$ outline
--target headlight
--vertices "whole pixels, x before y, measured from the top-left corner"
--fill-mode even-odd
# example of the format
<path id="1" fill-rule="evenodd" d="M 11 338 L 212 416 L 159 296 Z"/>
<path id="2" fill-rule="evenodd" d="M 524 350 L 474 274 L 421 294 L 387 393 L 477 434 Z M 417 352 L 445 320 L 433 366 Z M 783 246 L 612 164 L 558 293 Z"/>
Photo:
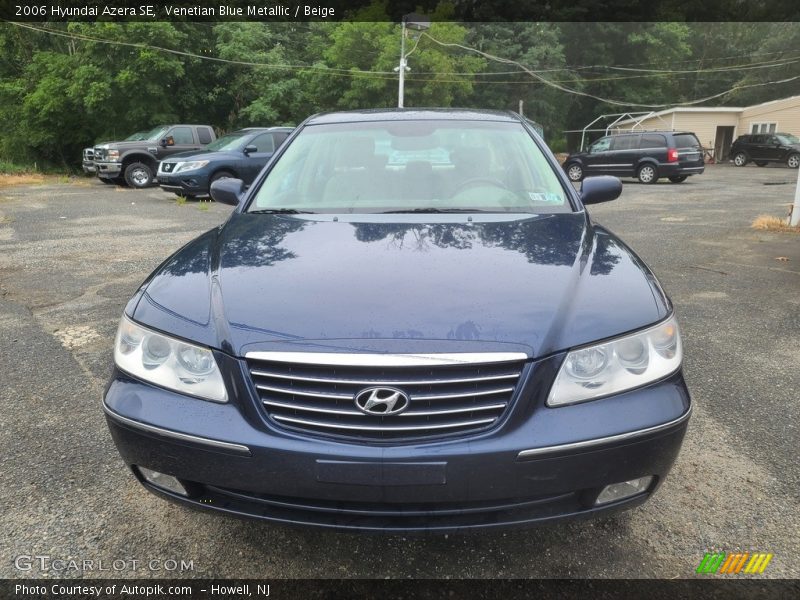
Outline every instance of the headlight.
<path id="1" fill-rule="evenodd" d="M 182 393 L 217 402 L 227 402 L 227 394 L 221 374 L 212 353 L 209 349 L 184 342 L 147 329 L 131 321 L 124 315 L 118 327 L 114 356 L 116 365 L 122 370 L 141 379 Z"/>
<path id="2" fill-rule="evenodd" d="M 207 165 L 210 161 L 207 160 L 203 161 L 191 161 L 178 163 L 174 171 L 175 173 L 180 172 L 185 172 L 199 169 Z"/>
<path id="3" fill-rule="evenodd" d="M 638 387 L 663 378 L 679 369 L 682 359 L 682 346 L 676 319 L 672 317 L 660 324 L 644 331 L 592 346 L 578 349 L 569 352 L 556 378 L 547 401 L 547 406 L 554 407 L 595 399 Z"/>
<path id="4" fill-rule="evenodd" d="M 110 161 L 118 161 L 119 159 L 119 154 L 120 156 L 119 150 L 108 150 L 107 153 L 107 159 Z"/>

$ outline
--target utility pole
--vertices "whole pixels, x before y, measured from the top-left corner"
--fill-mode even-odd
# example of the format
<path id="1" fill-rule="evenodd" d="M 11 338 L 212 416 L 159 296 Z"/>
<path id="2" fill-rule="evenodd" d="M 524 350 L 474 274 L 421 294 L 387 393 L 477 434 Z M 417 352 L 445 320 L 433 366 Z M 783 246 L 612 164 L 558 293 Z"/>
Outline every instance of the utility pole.
<path id="1" fill-rule="evenodd" d="M 399 73 L 398 88 L 398 108 L 404 108 L 404 94 L 405 72 L 409 70 L 407 63 L 407 57 L 405 51 L 405 44 L 407 28 L 410 28 L 420 32 L 430 27 L 430 19 L 424 15 L 413 13 L 403 16 L 401 26 L 401 40 L 400 59 L 399 66 L 394 68 L 394 71 Z"/>
<path id="2" fill-rule="evenodd" d="M 798 179 L 795 192 L 794 203 L 793 205 L 789 223 L 790 226 L 796 226 L 800 225 L 800 168 L 798 168 Z"/>
<path id="3" fill-rule="evenodd" d="M 400 60 L 398 69 L 399 73 L 398 102 L 398 108 L 404 108 L 404 79 L 406 68 L 405 46 L 406 30 L 406 17 L 404 16 L 402 20 L 402 26 Z"/>

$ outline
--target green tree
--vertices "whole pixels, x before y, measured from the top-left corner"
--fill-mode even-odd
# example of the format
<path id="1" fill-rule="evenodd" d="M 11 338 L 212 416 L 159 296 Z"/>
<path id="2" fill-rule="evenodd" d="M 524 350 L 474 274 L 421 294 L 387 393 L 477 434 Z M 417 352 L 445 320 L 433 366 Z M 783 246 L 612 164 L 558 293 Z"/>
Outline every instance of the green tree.
<path id="1" fill-rule="evenodd" d="M 376 107 L 391 107 L 397 105 L 398 76 L 393 72 L 399 61 L 402 28 L 399 24 L 388 22 L 386 2 L 380 2 L 358 12 L 352 21 L 330 25 L 327 45 L 322 51 L 322 62 L 314 66 L 330 69 L 329 73 L 318 70 L 310 73 L 308 79 L 318 106 L 330 109 L 352 109 Z M 410 70 L 406 77 L 404 106 L 447 106 L 466 103 L 473 90 L 470 75 L 480 70 L 484 64 L 484 59 L 447 49 L 409 30 L 406 48 Z M 433 21 L 428 32 L 431 37 L 446 43 L 465 43 L 468 31 L 466 27 L 454 23 L 439 21 L 451 13 L 452 5 L 441 3 L 431 16 Z"/>
<path id="2" fill-rule="evenodd" d="M 469 105 L 482 108 L 517 110 L 519 100 L 523 101 L 525 115 L 544 126 L 546 139 L 560 138 L 566 116 L 564 94 L 542 83 L 516 66 L 487 60 L 484 71 L 498 74 L 479 77 Z M 548 23 L 477 23 L 472 25 L 467 45 L 487 53 L 517 62 L 533 71 L 547 71 L 541 75 L 549 79 L 561 79 L 566 74 L 564 50 L 560 40 L 561 32 L 559 25 Z"/>

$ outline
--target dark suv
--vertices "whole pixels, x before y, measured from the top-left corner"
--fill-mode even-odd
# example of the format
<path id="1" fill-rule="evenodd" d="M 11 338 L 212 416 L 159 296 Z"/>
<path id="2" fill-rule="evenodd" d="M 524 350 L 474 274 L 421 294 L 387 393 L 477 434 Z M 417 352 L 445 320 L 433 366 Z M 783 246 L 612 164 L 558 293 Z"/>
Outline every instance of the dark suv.
<path id="1" fill-rule="evenodd" d="M 797 168 L 800 164 L 800 140 L 797 136 L 787 133 L 764 133 L 760 134 L 750 134 L 739 136 L 732 145 L 731 154 L 734 165 L 741 167 L 752 161 L 758 166 L 763 167 L 769 162 L 785 163 L 789 168 Z"/>
<path id="2" fill-rule="evenodd" d="M 673 183 L 681 183 L 690 175 L 701 174 L 705 171 L 701 146 L 695 134 L 690 132 L 656 131 L 640 132 L 605 136 L 594 142 L 586 152 L 571 154 L 564 163 L 564 168 L 570 180 L 576 182 L 586 177 L 597 175 L 613 175 L 621 177 L 637 177 L 641 183 L 654 183 L 661 177 L 666 177 Z"/>
<path id="3" fill-rule="evenodd" d="M 201 150 L 174 154 L 160 163 L 157 175 L 157 180 L 161 188 L 181 196 L 189 198 L 208 194 L 211 183 L 221 178 L 238 178 L 250 185 L 276 150 L 292 131 L 291 127 L 273 127 L 271 128 L 248 128 L 230 133 L 216 140 Z"/>

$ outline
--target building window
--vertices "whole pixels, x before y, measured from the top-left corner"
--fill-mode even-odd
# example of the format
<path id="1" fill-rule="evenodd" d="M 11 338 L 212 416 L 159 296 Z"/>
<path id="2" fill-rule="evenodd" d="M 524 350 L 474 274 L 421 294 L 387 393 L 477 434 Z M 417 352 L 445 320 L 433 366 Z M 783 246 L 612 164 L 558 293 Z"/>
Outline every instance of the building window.
<path id="1" fill-rule="evenodd" d="M 776 123 L 751 123 L 751 134 L 766 133 L 775 133 L 776 129 Z"/>

